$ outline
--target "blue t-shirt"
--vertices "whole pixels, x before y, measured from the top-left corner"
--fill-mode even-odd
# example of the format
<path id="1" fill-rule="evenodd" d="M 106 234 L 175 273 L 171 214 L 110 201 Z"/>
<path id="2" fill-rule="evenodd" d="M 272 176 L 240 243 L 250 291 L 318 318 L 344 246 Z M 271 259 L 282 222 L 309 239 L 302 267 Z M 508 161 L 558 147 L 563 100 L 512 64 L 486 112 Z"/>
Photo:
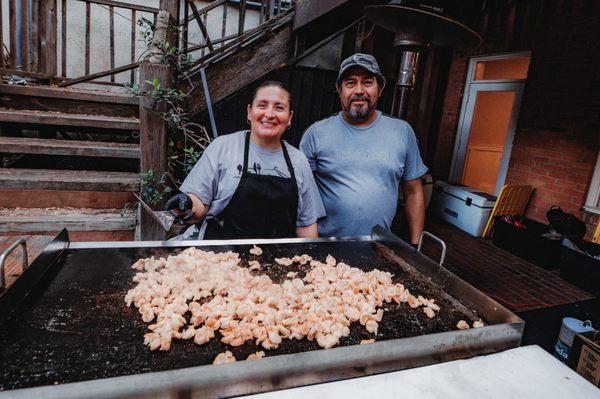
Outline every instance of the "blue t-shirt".
<path id="1" fill-rule="evenodd" d="M 337 237 L 370 235 L 373 226 L 378 224 L 389 229 L 395 214 L 397 205 L 399 182 L 416 179 L 427 173 L 428 168 L 422 162 L 414 132 L 407 122 L 378 113 L 376 120 L 367 127 L 356 127 L 346 122 L 341 112 L 324 120 L 315 123 L 307 129 L 300 143 L 300 148 L 307 157 L 315 178 L 325 209 L 327 216 L 319 221 L 319 235 L 325 237 L 332 236 Z"/>
<path id="2" fill-rule="evenodd" d="M 210 219 L 217 215 L 226 207 L 237 188 L 240 180 L 244 155 L 244 150 L 246 131 L 242 131 L 220 136 L 207 147 L 201 158 L 193 168 L 180 187 L 181 192 L 193 194 L 209 207 L 206 220 Z M 325 215 L 324 208 L 309 165 L 303 153 L 285 142 L 294 171 L 298 188 L 298 204 L 296 225 L 300 227 L 309 226 Z M 250 141 L 248 157 L 248 172 L 289 178 L 290 174 L 281 148 L 273 150 L 260 147 Z M 205 222 L 200 231 L 199 238 L 203 237 L 206 226 Z"/>

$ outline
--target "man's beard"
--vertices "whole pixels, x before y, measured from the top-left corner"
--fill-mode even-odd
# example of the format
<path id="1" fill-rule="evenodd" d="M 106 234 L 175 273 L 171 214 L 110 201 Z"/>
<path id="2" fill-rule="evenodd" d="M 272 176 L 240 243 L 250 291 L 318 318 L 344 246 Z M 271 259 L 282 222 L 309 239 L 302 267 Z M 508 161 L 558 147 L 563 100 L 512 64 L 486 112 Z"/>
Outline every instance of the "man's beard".
<path id="1" fill-rule="evenodd" d="M 371 102 L 371 98 L 367 95 L 355 95 L 357 96 L 352 96 L 349 100 L 347 113 L 352 120 L 359 121 L 363 121 L 368 119 L 371 115 L 373 111 L 374 107 L 373 103 Z M 366 106 L 356 107 L 352 107 L 352 103 L 356 101 L 362 101 L 366 102 Z"/>

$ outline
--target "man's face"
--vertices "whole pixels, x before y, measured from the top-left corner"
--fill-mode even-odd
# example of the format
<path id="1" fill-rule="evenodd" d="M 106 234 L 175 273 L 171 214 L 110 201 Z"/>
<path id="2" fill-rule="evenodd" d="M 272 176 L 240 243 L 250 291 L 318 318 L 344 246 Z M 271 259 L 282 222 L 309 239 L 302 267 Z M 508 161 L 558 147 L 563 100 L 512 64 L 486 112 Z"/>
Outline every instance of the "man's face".
<path id="1" fill-rule="evenodd" d="M 375 75 L 360 67 L 353 67 L 345 73 L 341 82 L 337 87 L 340 97 L 342 107 L 347 116 L 352 120 L 359 122 L 367 121 L 375 109 L 377 104 L 381 89 Z"/>

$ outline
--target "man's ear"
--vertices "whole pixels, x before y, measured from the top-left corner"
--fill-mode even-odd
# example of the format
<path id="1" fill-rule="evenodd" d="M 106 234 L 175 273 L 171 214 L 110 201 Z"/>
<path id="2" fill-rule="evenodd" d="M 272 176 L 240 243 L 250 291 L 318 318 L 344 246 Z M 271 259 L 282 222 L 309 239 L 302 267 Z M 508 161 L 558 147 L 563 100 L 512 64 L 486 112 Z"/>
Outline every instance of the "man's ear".
<path id="1" fill-rule="evenodd" d="M 336 86 L 336 91 L 339 95 L 341 90 L 341 85 L 338 83 L 336 83 L 335 88 Z"/>

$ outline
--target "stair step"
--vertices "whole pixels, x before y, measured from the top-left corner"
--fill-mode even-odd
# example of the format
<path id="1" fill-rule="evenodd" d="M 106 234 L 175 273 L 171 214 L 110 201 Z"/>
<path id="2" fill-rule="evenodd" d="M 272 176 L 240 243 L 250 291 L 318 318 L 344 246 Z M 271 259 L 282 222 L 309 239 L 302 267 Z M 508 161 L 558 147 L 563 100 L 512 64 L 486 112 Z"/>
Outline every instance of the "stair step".
<path id="1" fill-rule="evenodd" d="M 65 155 L 95 157 L 131 158 L 136 159 L 140 159 L 140 148 L 138 144 L 130 144 L 90 141 L 86 141 L 43 139 L 4 137 L 0 137 L 0 153 L 34 154 L 55 155 Z"/>
<path id="2" fill-rule="evenodd" d="M 0 232 L 4 233 L 11 232 L 46 232 L 59 231 L 65 228 L 74 231 L 127 231 L 135 229 L 136 214 L 131 210 L 123 211 L 119 209 L 64 208 L 0 208 Z"/>
<path id="3" fill-rule="evenodd" d="M 96 128 L 126 130 L 139 130 L 139 119 L 134 117 L 120 117 L 99 115 L 71 114 L 56 112 L 32 110 L 17 110 L 4 108 L 0 110 L 0 122 L 5 122 L 31 124 L 65 126 L 91 127 Z"/>
<path id="4" fill-rule="evenodd" d="M 139 113 L 139 97 L 130 94 L 105 91 L 99 91 L 68 88 L 60 88 L 48 86 L 23 85 L 14 85 L 0 84 L 0 108 L 24 110 L 32 110 L 63 113 L 69 114 L 111 116 L 116 117 L 137 117 Z"/>
<path id="5" fill-rule="evenodd" d="M 0 189 L 0 208 L 8 208 L 18 206 L 28 208 L 57 207 L 90 208 L 99 209 L 122 208 L 127 204 L 133 204 L 137 201 L 131 192 L 89 191 L 47 190 L 30 190 L 8 189 Z"/>
<path id="6" fill-rule="evenodd" d="M 22 169 L 0 168 L 0 189 L 43 190 L 97 191 L 130 192 L 135 192 L 139 191 L 140 183 L 140 178 L 137 173 L 121 172 L 92 171 L 55 170 L 33 169 Z"/>
<path id="7" fill-rule="evenodd" d="M 10 94 L 11 95 L 40 97 L 51 98 L 56 98 L 62 100 L 73 100 L 95 102 L 101 102 L 115 104 L 122 104 L 139 105 L 139 97 L 130 94 L 107 91 L 95 90 L 89 90 L 69 88 L 60 88 L 49 86 L 19 85 L 0 84 L 0 95 Z"/>

